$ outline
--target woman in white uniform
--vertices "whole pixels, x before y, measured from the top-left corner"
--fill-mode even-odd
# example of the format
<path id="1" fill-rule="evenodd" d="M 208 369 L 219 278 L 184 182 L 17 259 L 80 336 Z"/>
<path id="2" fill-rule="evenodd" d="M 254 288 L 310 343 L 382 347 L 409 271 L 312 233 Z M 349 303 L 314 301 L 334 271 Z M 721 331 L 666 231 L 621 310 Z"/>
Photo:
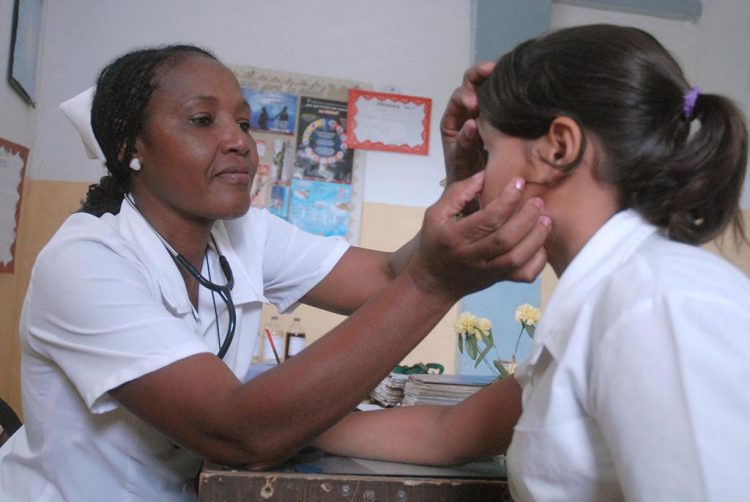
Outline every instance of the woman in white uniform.
<path id="1" fill-rule="evenodd" d="M 420 463 L 456 463 L 506 452 L 512 494 L 516 500 L 560 501 L 615 500 L 747 500 L 750 441 L 750 279 L 724 260 L 696 246 L 717 236 L 729 225 L 734 225 L 740 241 L 748 242 L 742 231 L 739 199 L 747 164 L 747 130 L 741 114 L 728 99 L 691 88 L 675 60 L 652 36 L 638 29 L 595 24 L 562 30 L 527 41 L 500 59 L 488 79 L 480 84 L 478 127 L 487 156 L 485 185 L 480 200 L 486 205 L 510 177 L 521 176 L 528 180 L 526 196 L 541 196 L 555 223 L 545 248 L 559 281 L 536 329 L 531 355 L 510 378 L 497 381 L 455 407 L 412 407 L 350 416 L 319 439 L 318 445 L 337 453 Z"/>
<path id="2" fill-rule="evenodd" d="M 547 259 L 542 244 L 551 226 L 539 203 L 520 202 L 524 184 L 514 181 L 492 207 L 456 219 L 482 188 L 481 175 L 453 184 L 426 214 L 424 227 L 416 238 L 394 254 L 349 247 L 343 240 L 311 236 L 262 210 L 250 209 L 250 187 L 259 162 L 249 127 L 250 109 L 232 72 L 205 51 L 186 45 L 134 51 L 117 59 L 100 73 L 90 115 L 96 142 L 106 160 L 108 175 L 90 189 L 80 211 L 68 218 L 37 259 L 23 308 L 21 323 L 24 425 L 0 451 L 0 500 L 139 500 L 195 500 L 194 481 L 203 458 L 230 465 L 260 467 L 281 463 L 347 413 L 430 331 L 458 298 L 501 279 L 533 280 Z M 298 302 L 354 315 L 288 362 L 246 382 L 262 307 L 266 301 L 284 311 Z M 459 169 L 464 146 L 472 146 L 472 132 L 452 128 L 466 107 L 454 100 L 443 119 L 447 157 Z M 466 88 L 480 76 L 475 69 L 467 73 Z"/>

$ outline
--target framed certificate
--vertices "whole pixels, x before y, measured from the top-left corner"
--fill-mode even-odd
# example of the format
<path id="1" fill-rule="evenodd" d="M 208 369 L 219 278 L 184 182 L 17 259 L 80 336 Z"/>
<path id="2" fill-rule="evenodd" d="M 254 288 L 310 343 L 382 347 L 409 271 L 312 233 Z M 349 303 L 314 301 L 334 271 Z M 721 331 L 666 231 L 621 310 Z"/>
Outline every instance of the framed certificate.
<path id="1" fill-rule="evenodd" d="M 14 264 L 16 239 L 23 188 L 23 182 L 29 150 L 25 147 L 0 138 L 0 273 L 11 273 L 15 271 Z"/>
<path id="2" fill-rule="evenodd" d="M 356 149 L 377 150 L 426 155 L 429 150 L 429 132 L 432 100 L 428 98 L 377 92 L 358 89 L 349 89 L 347 129 L 347 146 Z"/>

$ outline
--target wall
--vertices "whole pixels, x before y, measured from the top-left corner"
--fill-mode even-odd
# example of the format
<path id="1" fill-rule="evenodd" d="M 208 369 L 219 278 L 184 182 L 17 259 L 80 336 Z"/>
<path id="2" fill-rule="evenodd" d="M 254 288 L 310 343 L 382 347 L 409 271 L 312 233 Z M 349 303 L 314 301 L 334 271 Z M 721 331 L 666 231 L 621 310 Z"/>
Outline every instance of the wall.
<path id="1" fill-rule="evenodd" d="M 44 49 L 40 64 L 44 84 L 40 90 L 35 163 L 32 167 L 32 178 L 67 181 L 88 181 L 96 179 L 103 173 L 96 162 L 85 159 L 74 132 L 58 111 L 57 104 L 92 85 L 99 70 L 113 57 L 136 46 L 179 41 L 186 41 L 211 48 L 224 62 L 373 83 L 375 90 L 394 87 L 405 93 L 433 98 L 432 132 L 437 132 L 439 114 L 469 61 L 470 1 L 440 0 L 382 1 L 377 3 L 324 0 L 314 2 L 230 0 L 191 2 L 189 9 L 175 9 L 173 0 L 78 0 L 74 2 L 46 1 Z M 441 150 L 434 137 L 429 157 L 370 152 L 367 156 L 365 200 L 369 202 L 390 203 L 418 207 L 428 206 L 440 193 L 438 182 L 442 177 Z"/>
<path id="2" fill-rule="evenodd" d="M 473 0 L 473 42 L 472 47 L 473 61 L 495 60 L 524 40 L 543 33 L 550 29 L 551 0 L 538 0 L 531 2 L 524 0 Z M 492 322 L 493 335 L 498 351 L 497 357 L 503 360 L 510 360 L 515 352 L 519 360 L 525 358 L 531 346 L 530 339 L 526 337 L 520 340 L 516 352 L 516 341 L 519 327 L 514 314 L 517 306 L 523 304 L 540 305 L 540 280 L 529 283 L 500 282 L 482 291 L 466 296 L 459 305 L 457 310 L 471 312 L 479 316 L 488 318 Z M 474 360 L 466 353 L 458 353 L 457 358 L 458 372 L 464 374 L 493 374 L 494 370 L 487 365 L 482 364 L 477 367 Z"/>
<path id="3" fill-rule="evenodd" d="M 442 178 L 441 146 L 437 142 L 439 114 L 471 59 L 471 0 L 382 0 L 376 4 L 362 1 L 320 0 L 315 2 L 236 0 L 191 2 L 189 8 L 176 9 L 172 0 L 78 0 L 71 2 L 47 0 L 39 68 L 39 97 L 36 111 L 25 106 L 4 81 L 0 86 L 0 136 L 31 148 L 17 243 L 17 273 L 0 275 L 0 395 L 17 407 L 20 403 L 18 384 L 19 354 L 17 336 L 18 311 L 35 255 L 65 217 L 76 208 L 88 185 L 104 174 L 100 166 L 86 159 L 75 132 L 57 111 L 57 104 L 92 84 L 98 70 L 114 56 L 135 46 L 165 42 L 188 41 L 210 47 L 226 62 L 370 82 L 375 89 L 397 88 L 400 92 L 433 98 L 432 141 L 429 157 L 367 152 L 361 244 L 390 250 L 418 230 L 423 209 L 439 196 L 438 180 Z M 550 18 L 553 27 L 604 20 L 647 27 L 663 40 L 684 63 L 692 81 L 706 89 L 727 91 L 750 110 L 750 53 L 744 27 L 750 20 L 750 3 L 745 0 L 704 0 L 703 17 L 695 23 L 553 4 Z M 406 362 L 441 360 L 450 368 L 455 362 L 455 346 L 450 330 L 452 311 L 428 340 Z M 13 0 L 0 0 L 0 63 L 6 68 Z M 338 318 L 303 312 L 313 338 Z M 746 247 L 732 257 L 750 273 L 750 251 Z M 555 279 L 546 274 L 542 282 L 542 305 Z M 747 188 L 742 205 L 750 206 Z"/>
<path id="4" fill-rule="evenodd" d="M 31 147 L 34 135 L 34 124 L 35 110 L 29 105 L 8 85 L 5 72 L 9 65 L 14 4 L 13 0 L 0 0 L 0 67 L 3 77 L 0 81 L 0 137 L 27 147 Z M 0 274 L 0 397 L 9 402 L 15 409 L 19 409 L 18 390 L 18 360 L 15 340 L 16 336 L 17 314 L 19 306 L 18 289 L 26 289 L 22 274 L 18 274 L 19 262 L 15 259 L 16 274 Z M 16 254 L 22 252 L 17 245 Z"/>
<path id="5" fill-rule="evenodd" d="M 76 208 L 88 185 L 104 174 L 102 166 L 86 158 L 76 133 L 58 111 L 58 104 L 93 84 L 98 71 L 112 58 L 137 46 L 186 41 L 211 48 L 224 62 L 368 82 L 377 90 L 395 88 L 398 92 L 433 98 L 432 143 L 429 156 L 367 152 L 361 244 L 392 250 L 419 230 L 423 210 L 439 196 L 443 169 L 437 130 L 440 113 L 470 60 L 470 0 L 385 0 L 377 3 L 328 0 L 312 2 L 231 0 L 191 2 L 190 8 L 175 9 L 173 0 L 78 0 L 71 2 L 47 0 L 45 6 L 36 119 L 30 118 L 28 137 L 4 136 L 31 148 L 17 247 L 20 257 L 16 274 L 1 278 L 4 303 L 0 307 L 6 329 L 1 335 L 0 395 L 17 407 L 20 403 L 18 385 L 19 351 L 17 336 L 18 313 L 35 255 L 68 213 Z M 300 311 L 313 340 L 338 320 L 336 316 Z M 435 351 L 453 361 L 452 338 L 436 336 L 437 340 L 424 344 L 424 356 L 413 356 L 418 360 L 435 360 Z M 0 16 L 9 27 L 13 0 L 2 0 Z M 390 231 L 394 219 L 400 222 L 399 231 Z M 2 97 L 3 125 L 7 99 Z"/>

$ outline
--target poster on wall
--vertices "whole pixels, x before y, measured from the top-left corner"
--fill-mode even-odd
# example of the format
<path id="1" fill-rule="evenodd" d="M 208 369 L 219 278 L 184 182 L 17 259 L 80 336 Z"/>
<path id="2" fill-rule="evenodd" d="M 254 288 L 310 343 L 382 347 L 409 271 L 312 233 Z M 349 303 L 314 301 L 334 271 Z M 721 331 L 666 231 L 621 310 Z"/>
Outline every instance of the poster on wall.
<path id="1" fill-rule="evenodd" d="M 0 138 L 0 273 L 14 273 L 15 244 L 22 196 L 23 181 L 29 150 L 25 147 Z"/>
<path id="2" fill-rule="evenodd" d="M 272 213 L 312 233 L 345 237 L 352 244 L 358 244 L 362 209 L 364 174 L 364 154 L 347 146 L 346 126 L 349 90 L 367 87 L 363 83 L 244 66 L 230 65 L 238 80 L 251 107 L 251 132 L 258 145 L 259 169 L 251 189 L 252 206 L 266 208 Z"/>
<path id="3" fill-rule="evenodd" d="M 300 116 L 297 140 L 297 151 L 295 161 L 295 177 L 299 178 L 341 183 L 351 183 L 352 171 L 353 151 L 347 147 L 346 125 L 347 103 L 308 97 L 301 97 Z"/>
<path id="4" fill-rule="evenodd" d="M 281 92 L 260 90 L 244 87 L 243 92 L 251 108 L 251 128 L 257 131 L 265 131 L 289 134 L 294 134 L 297 112 L 297 95 Z"/>
<path id="5" fill-rule="evenodd" d="M 340 183 L 333 183 L 302 179 L 294 179 L 291 185 L 291 195 L 289 211 L 289 221 L 302 229 L 319 235 L 344 237 L 348 234 L 349 216 L 349 207 L 351 200 L 351 185 Z"/>

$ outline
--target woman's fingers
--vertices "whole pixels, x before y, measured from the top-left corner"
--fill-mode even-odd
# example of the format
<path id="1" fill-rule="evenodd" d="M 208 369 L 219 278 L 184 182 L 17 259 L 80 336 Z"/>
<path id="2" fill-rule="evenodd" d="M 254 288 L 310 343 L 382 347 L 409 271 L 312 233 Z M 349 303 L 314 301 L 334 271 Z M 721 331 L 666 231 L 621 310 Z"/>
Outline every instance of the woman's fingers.
<path id="1" fill-rule="evenodd" d="M 478 103 L 476 91 L 476 86 L 488 76 L 494 67 L 494 62 L 483 62 L 469 68 L 464 74 L 461 86 L 454 90 L 443 114 L 440 127 L 446 165 L 446 176 L 449 182 L 465 178 L 483 168 L 484 162 L 481 150 L 481 140 L 477 132 L 476 118 L 478 114 Z"/>
<path id="2" fill-rule="evenodd" d="M 467 116 L 476 116 L 478 112 L 478 104 L 476 92 L 476 86 L 489 76 L 496 63 L 484 61 L 474 65 L 465 71 L 463 77 L 461 86 L 455 89 L 451 96 L 442 120 L 446 130 L 458 131 L 461 127 Z"/>
<path id="3" fill-rule="evenodd" d="M 506 235 L 510 238 L 517 235 L 521 232 L 528 231 L 531 223 L 531 215 L 526 214 L 534 208 L 527 209 L 525 213 L 511 222 L 509 221 L 513 215 L 523 209 L 521 202 L 526 182 L 521 178 L 515 178 L 505 186 L 500 195 L 480 211 L 475 212 L 460 220 L 458 226 L 463 227 L 465 235 L 473 242 L 487 238 L 495 232 L 502 230 L 501 238 Z M 508 227 L 509 223 L 513 227 Z"/>
<path id="4" fill-rule="evenodd" d="M 532 198 L 522 202 L 523 180 L 517 179 L 508 184 L 500 196 L 479 211 L 461 220 L 456 224 L 467 227 L 462 232 L 466 239 L 467 252 L 487 260 L 488 271 L 495 271 L 499 280 L 506 279 L 521 281 L 531 281 L 544 265 L 541 261 L 547 261 L 543 247 L 551 228 L 551 219 L 544 214 L 544 202 L 538 198 Z"/>
<path id="5" fill-rule="evenodd" d="M 532 281 L 543 267 L 547 259 L 543 247 L 550 230 L 550 219 L 543 214 L 543 204 L 540 199 L 532 199 L 522 202 L 524 183 L 519 179 L 512 180 L 498 198 L 476 213 L 462 218 L 463 208 L 474 199 L 481 189 L 484 176 L 479 173 L 466 180 L 455 183 L 446 191 L 438 202 L 426 211 L 422 232 L 422 244 L 418 258 L 418 269 L 426 272 L 432 276 L 431 283 L 460 296 L 486 287 L 501 280 Z"/>
<path id="6" fill-rule="evenodd" d="M 447 222 L 454 221 L 462 216 L 466 206 L 476 199 L 482 189 L 484 178 L 484 171 L 480 171 L 468 178 L 457 183 L 452 184 L 444 193 L 438 202 L 428 209 L 428 213 L 432 213 L 431 216 L 437 219 L 438 222 Z"/>

